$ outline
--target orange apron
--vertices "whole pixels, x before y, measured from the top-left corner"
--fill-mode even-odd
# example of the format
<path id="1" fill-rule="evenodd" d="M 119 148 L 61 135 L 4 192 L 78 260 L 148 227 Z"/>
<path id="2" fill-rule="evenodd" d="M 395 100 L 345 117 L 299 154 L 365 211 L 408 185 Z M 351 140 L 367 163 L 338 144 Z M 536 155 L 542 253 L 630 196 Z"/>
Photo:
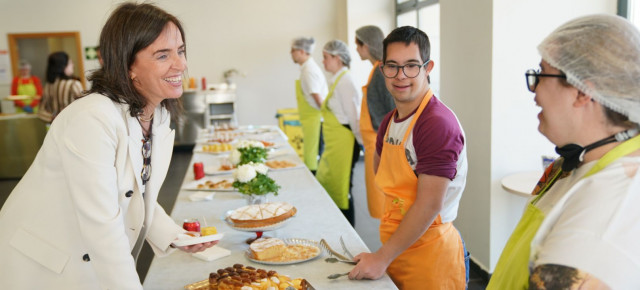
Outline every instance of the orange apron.
<path id="1" fill-rule="evenodd" d="M 386 270 L 396 285 L 401 289 L 466 289 L 466 280 L 463 245 L 460 236 L 456 228 L 450 222 L 442 223 L 440 214 L 420 238 L 393 261 Z M 405 150 L 405 143 L 417 120 L 432 97 L 432 93 L 430 89 L 419 106 L 403 139 L 399 145 L 384 143 L 379 166 L 375 180 L 384 193 L 384 214 L 381 220 L 380 231 L 382 243 L 386 243 L 390 237 L 396 230 L 407 212 L 415 201 L 417 190 L 418 179 L 406 159 Z M 391 124 L 386 128 L 385 139 L 389 129 Z"/>
<path id="2" fill-rule="evenodd" d="M 360 127 L 364 149 L 364 158 L 365 180 L 367 195 L 368 209 L 371 217 L 379 219 L 383 215 L 384 194 L 376 184 L 375 181 L 375 175 L 373 167 L 373 161 L 376 150 L 376 143 L 377 131 L 373 128 L 370 115 L 368 108 L 367 97 L 368 87 L 376 69 L 378 69 L 380 62 L 376 61 L 368 79 L 367 84 L 362 87 L 363 95 L 361 108 Z"/>

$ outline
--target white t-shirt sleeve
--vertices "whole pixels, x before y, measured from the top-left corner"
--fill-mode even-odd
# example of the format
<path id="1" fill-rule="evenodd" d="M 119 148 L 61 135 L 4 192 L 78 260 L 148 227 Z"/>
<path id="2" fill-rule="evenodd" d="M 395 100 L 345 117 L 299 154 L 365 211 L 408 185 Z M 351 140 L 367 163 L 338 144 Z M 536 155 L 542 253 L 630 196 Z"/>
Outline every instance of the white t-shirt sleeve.
<path id="1" fill-rule="evenodd" d="M 348 124 L 353 132 L 355 137 L 359 144 L 362 144 L 362 139 L 359 126 L 361 98 L 361 93 L 356 87 L 350 74 L 346 73 L 341 79 L 337 85 L 334 93 L 339 101 L 344 116 L 337 118 L 344 124 Z"/>
<path id="2" fill-rule="evenodd" d="M 579 269 L 595 276 L 613 289 L 640 289 L 640 235 L 640 211 L 637 207 L 640 203 L 640 174 L 636 174 L 639 163 L 635 157 L 636 162 L 629 163 L 617 162 L 601 172 L 578 182 L 554 207 L 545 218 L 532 244 L 532 255 L 533 267 L 545 264 L 557 264 Z"/>

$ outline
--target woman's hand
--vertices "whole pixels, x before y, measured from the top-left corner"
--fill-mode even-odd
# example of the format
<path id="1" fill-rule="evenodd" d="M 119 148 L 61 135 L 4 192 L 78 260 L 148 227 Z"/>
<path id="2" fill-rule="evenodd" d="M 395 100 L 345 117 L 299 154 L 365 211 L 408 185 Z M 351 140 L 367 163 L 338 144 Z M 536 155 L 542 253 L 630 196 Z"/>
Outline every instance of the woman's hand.
<path id="1" fill-rule="evenodd" d="M 217 241 L 211 241 L 213 242 L 208 242 L 197 244 L 187 246 L 177 247 L 179 249 L 186 252 L 190 253 L 194 253 L 203 251 L 217 244 L 219 242 Z"/>
<path id="2" fill-rule="evenodd" d="M 354 279 L 358 280 L 363 279 L 373 279 L 373 280 L 381 278 L 385 273 L 390 261 L 388 263 L 382 255 L 377 252 L 375 253 L 361 253 L 355 256 L 353 260 L 357 262 L 357 265 L 350 271 L 349 275 L 349 279 Z"/>

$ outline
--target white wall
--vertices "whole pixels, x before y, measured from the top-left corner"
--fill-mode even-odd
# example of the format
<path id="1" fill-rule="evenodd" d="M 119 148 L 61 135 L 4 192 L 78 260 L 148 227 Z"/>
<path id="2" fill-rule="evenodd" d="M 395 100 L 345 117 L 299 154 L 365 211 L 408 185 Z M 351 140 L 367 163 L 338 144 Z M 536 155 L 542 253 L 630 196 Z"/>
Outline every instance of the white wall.
<path id="1" fill-rule="evenodd" d="M 490 183 L 491 131 L 491 117 L 492 25 L 492 0 L 467 1 L 463 0 L 440 1 L 441 53 L 441 94 L 450 108 L 455 111 L 465 131 L 469 168 L 466 188 L 461 201 L 455 225 L 460 231 L 475 261 L 488 264 L 490 257 L 489 248 L 490 242 Z"/>
<path id="2" fill-rule="evenodd" d="M 537 131 L 538 122 L 536 116 L 539 111 L 533 100 L 534 95 L 526 90 L 524 73 L 527 68 L 537 68 L 540 60 L 536 47 L 543 38 L 564 22 L 581 15 L 596 13 L 616 14 L 617 0 L 568 0 L 564 1 L 490 0 L 473 1 L 451 0 L 441 1 L 442 53 L 442 94 L 448 97 L 447 102 L 457 113 L 467 133 L 470 170 L 467 186 L 456 223 L 465 238 L 474 259 L 489 272 L 493 271 L 506 241 L 520 218 L 526 199 L 509 193 L 502 189 L 500 181 L 504 176 L 520 171 L 541 170 L 541 155 L 555 155 L 554 146 Z"/>
<path id="3" fill-rule="evenodd" d="M 275 113 L 277 109 L 296 106 L 295 100 L 294 83 L 299 74 L 299 66 L 293 63 L 290 56 L 290 45 L 293 38 L 300 36 L 313 36 L 316 40 L 316 48 L 313 54 L 314 59 L 321 65 L 322 57 L 322 46 L 328 41 L 337 38 L 347 42 L 352 48 L 354 64 L 363 65 L 355 50 L 354 31 L 360 23 L 380 25 L 387 33 L 393 20 L 392 11 L 393 3 L 385 0 L 366 1 L 362 0 L 325 0 L 321 1 L 275 0 L 263 1 L 241 0 L 191 0 L 187 1 L 157 0 L 157 4 L 180 19 L 186 31 L 189 75 L 198 79 L 205 77 L 208 82 L 223 82 L 222 72 L 234 68 L 247 75 L 235 78 L 237 85 L 237 108 L 239 124 L 276 124 Z M 40 0 L 0 0 L 0 34 L 60 31 L 80 31 L 82 47 L 97 45 L 100 31 L 109 14 L 120 1 L 110 0 L 93 1 L 73 0 L 46 1 Z M 353 72 L 364 85 L 369 70 L 358 70 Z M 9 95 L 9 84 L 0 84 L 0 96 Z M 98 65 L 97 61 L 85 61 L 85 70 L 95 69 Z M 8 48 L 6 37 L 0 37 L 0 50 Z M 29 11 L 29 21 L 24 18 L 25 11 Z M 354 14 L 354 21 L 348 18 Z"/>

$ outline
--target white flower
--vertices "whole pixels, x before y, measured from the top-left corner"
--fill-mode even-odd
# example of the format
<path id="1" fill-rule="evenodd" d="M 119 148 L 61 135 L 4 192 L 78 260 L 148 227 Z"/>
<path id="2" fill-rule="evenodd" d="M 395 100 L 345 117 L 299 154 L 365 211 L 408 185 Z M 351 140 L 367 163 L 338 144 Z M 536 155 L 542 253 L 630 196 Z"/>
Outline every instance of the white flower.
<path id="1" fill-rule="evenodd" d="M 236 148 L 246 148 L 251 147 L 264 148 L 264 144 L 262 142 L 253 140 L 239 140 L 236 145 Z"/>
<path id="2" fill-rule="evenodd" d="M 241 165 L 234 171 L 233 175 L 235 179 L 241 182 L 246 183 L 250 181 L 254 178 L 256 177 L 257 173 L 253 166 L 249 164 L 244 164 L 246 165 Z"/>
<path id="3" fill-rule="evenodd" d="M 257 173 L 264 174 L 266 174 L 269 169 L 266 165 L 262 163 L 257 163 L 259 164 L 253 164 L 254 168 L 255 169 Z"/>
<path id="4" fill-rule="evenodd" d="M 236 149 L 235 149 L 231 151 L 229 159 L 232 164 L 237 165 L 240 161 L 241 157 L 241 153 Z"/>

